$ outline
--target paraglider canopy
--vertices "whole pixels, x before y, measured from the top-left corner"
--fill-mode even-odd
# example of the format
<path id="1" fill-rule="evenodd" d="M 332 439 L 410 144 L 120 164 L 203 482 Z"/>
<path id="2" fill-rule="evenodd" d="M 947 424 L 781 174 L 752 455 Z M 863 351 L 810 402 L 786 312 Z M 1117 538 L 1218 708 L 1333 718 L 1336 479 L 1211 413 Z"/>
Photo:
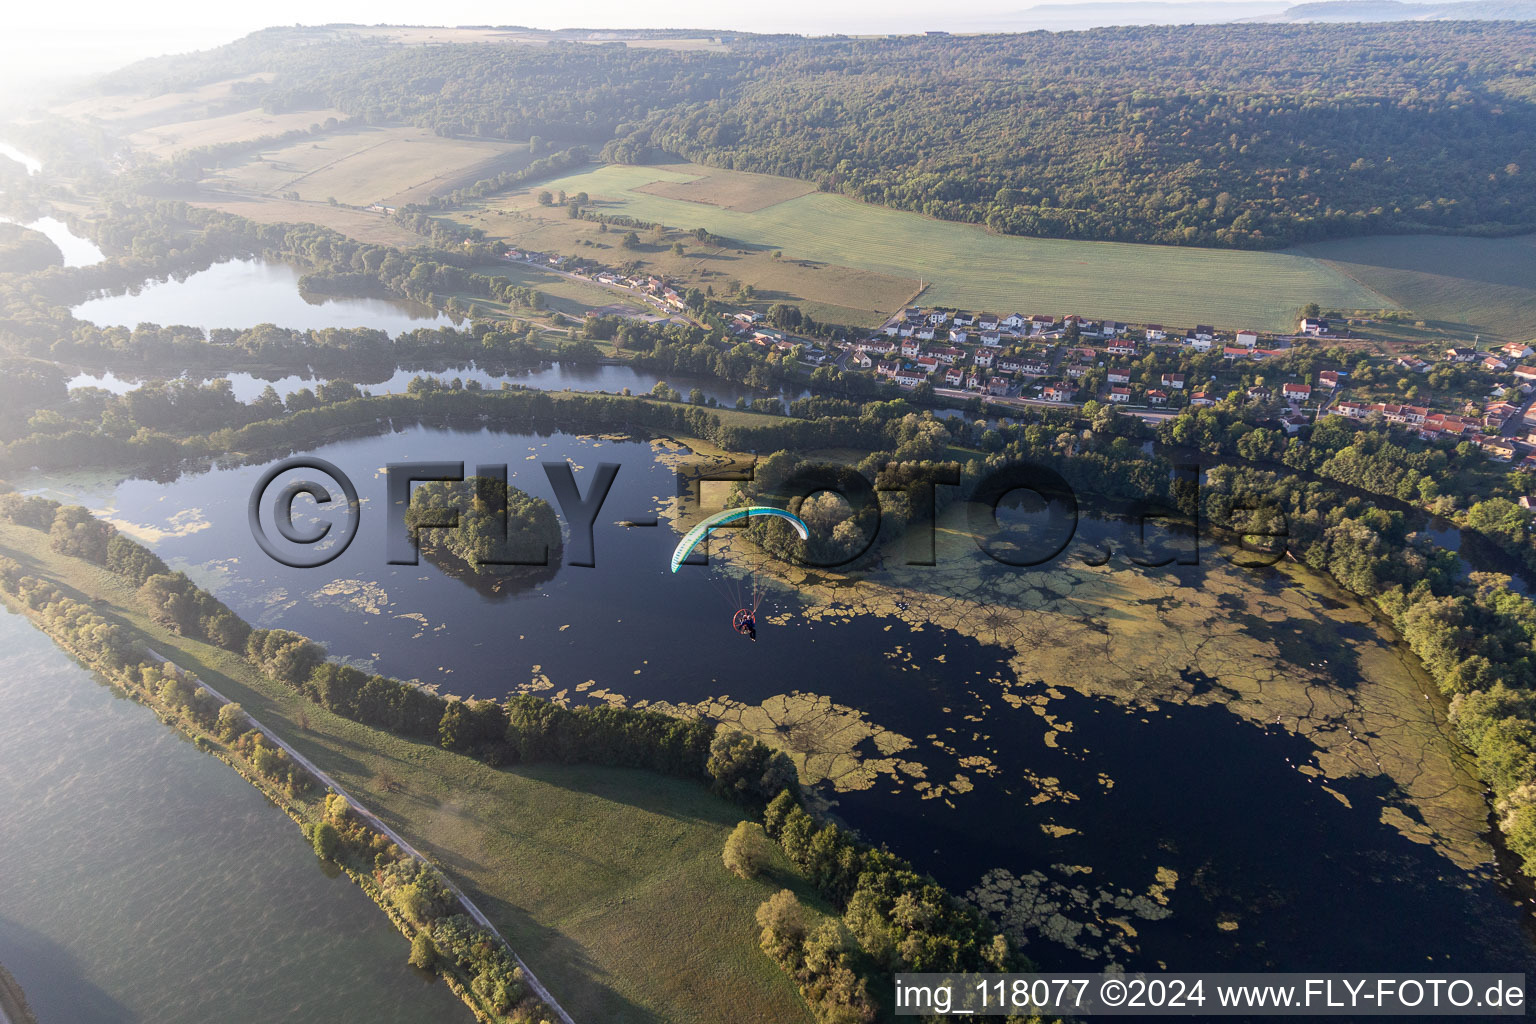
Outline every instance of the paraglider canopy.
<path id="1" fill-rule="evenodd" d="M 802 540 L 809 540 L 809 532 L 805 523 L 797 516 L 787 511 L 769 506 L 750 506 L 724 510 L 703 520 L 686 534 L 675 549 L 671 559 L 671 571 L 675 574 L 697 545 L 715 528 L 750 517 L 769 516 L 781 518 L 789 522 Z"/>

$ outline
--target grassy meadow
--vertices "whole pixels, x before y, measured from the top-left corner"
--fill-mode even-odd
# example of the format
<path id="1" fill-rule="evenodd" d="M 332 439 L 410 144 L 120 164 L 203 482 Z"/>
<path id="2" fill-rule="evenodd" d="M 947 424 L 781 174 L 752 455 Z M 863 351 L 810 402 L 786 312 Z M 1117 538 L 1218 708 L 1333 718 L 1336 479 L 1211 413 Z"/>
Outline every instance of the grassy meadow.
<path id="1" fill-rule="evenodd" d="M 0 552 L 57 584 L 232 699 L 316 762 L 449 873 L 489 916 L 575 1019 L 584 1021 L 809 1024 L 811 1017 L 791 982 L 758 948 L 754 909 L 780 886 L 805 887 L 781 861 L 764 880 L 744 881 L 729 873 L 720 861 L 725 839 L 744 812 L 696 783 L 631 770 L 546 764 L 497 769 L 431 745 L 411 741 L 341 718 L 256 673 L 245 660 L 209 644 L 172 634 L 145 616 L 132 587 L 113 573 L 49 550 L 46 533 L 0 523 Z"/>
<path id="2" fill-rule="evenodd" d="M 1377 236 L 1320 243 L 1301 250 L 1429 320 L 1464 334 L 1481 333 L 1486 340 L 1523 341 L 1536 339 L 1536 235 L 1492 239 L 1467 237 L 1418 235 L 1414 236 Z"/>
<path id="3" fill-rule="evenodd" d="M 419 201 L 505 170 L 515 170 L 533 160 L 526 143 L 444 138 L 415 127 L 371 127 L 325 134 L 254 155 L 250 160 L 217 172 L 208 183 L 226 190 L 271 195 L 295 192 L 305 201 L 325 201 L 333 197 L 343 204 L 364 205 L 376 202 L 396 205 Z"/>
<path id="4" fill-rule="evenodd" d="M 783 263 L 806 261 L 909 283 L 913 293 L 923 283 L 922 302 L 1001 312 L 1069 312 L 1182 325 L 1206 322 L 1229 328 L 1291 330 L 1299 308 L 1312 301 L 1331 308 L 1376 309 L 1395 304 L 1327 264 L 1304 255 L 1028 238 L 993 234 L 977 226 L 936 220 L 823 192 L 799 192 L 780 179 L 685 164 L 657 166 L 600 165 L 565 175 L 460 212 L 457 218 L 532 246 L 561 233 L 538 224 L 547 218 L 529 213 L 539 190 L 587 192 L 598 210 L 690 230 L 701 226 L 724 239 L 766 252 L 783 251 Z M 831 290 L 831 304 L 873 309 L 872 295 L 854 283 Z M 721 268 L 724 274 L 757 284 L 748 264 Z M 525 216 L 497 218 L 496 209 Z M 887 314 L 905 299 L 880 306 Z"/>

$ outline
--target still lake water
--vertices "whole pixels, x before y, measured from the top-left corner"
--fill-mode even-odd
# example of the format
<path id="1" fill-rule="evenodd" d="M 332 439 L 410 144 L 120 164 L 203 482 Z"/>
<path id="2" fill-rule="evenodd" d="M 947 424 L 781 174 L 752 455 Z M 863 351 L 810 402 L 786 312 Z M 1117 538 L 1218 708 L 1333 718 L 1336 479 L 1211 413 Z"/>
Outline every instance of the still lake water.
<path id="1" fill-rule="evenodd" d="M 42 165 L 41 161 L 5 142 L 0 142 L 0 155 L 21 164 L 29 175 L 36 175 L 41 171 Z"/>
<path id="2" fill-rule="evenodd" d="M 221 262 L 179 280 L 152 281 L 128 293 L 98 296 L 75 307 L 72 312 L 79 319 L 105 326 L 135 327 L 141 323 L 194 326 L 205 331 L 220 327 L 243 329 L 266 323 L 293 329 L 367 327 L 385 331 L 392 336 L 421 327 L 451 326 L 453 319 L 425 305 L 386 299 L 309 297 L 299 291 L 300 270 L 286 264 L 256 259 Z"/>
<path id="3" fill-rule="evenodd" d="M 1385 806 L 1399 806 L 1392 780 L 1380 775 L 1320 779 L 1309 740 L 1211 705 L 1126 703 L 1014 676 L 1006 646 L 892 614 L 862 614 L 835 621 L 817 615 L 800 593 L 778 588 L 760 611 L 761 641 L 755 645 L 728 629 L 733 606 L 715 569 L 666 570 L 676 530 L 615 525 L 649 517 L 678 489 L 674 469 L 646 442 L 413 427 L 314 449 L 352 476 L 364 502 L 358 539 L 336 561 L 318 570 L 290 570 L 265 559 L 245 527 L 245 501 L 263 465 L 189 471 L 171 483 L 54 477 L 17 483 L 98 509 L 259 625 L 292 628 L 326 641 L 332 653 L 362 666 L 485 698 L 525 690 L 574 699 L 790 708 L 783 736 L 812 738 L 852 762 L 878 766 L 864 788 L 817 787 L 839 816 L 963 893 L 1004 871 L 1015 898 L 1045 909 L 1032 917 L 1027 952 L 1049 970 L 1115 963 L 1176 969 L 1527 969 L 1532 961 L 1520 916 L 1486 868 L 1468 871 L 1386 823 Z M 539 463 L 566 458 L 576 464 L 583 489 L 598 462 L 622 466 L 596 524 L 596 568 L 563 567 L 541 586 L 490 594 L 445 574 L 424 559 L 418 567 L 385 565 L 382 467 L 388 462 L 438 460 L 508 464 L 513 484 L 548 500 L 553 496 Z M 1282 641 L 1298 664 L 1341 657 L 1352 646 L 1381 646 L 1364 627 L 1342 623 L 1327 634 Z M 911 738 L 900 770 L 879 767 L 891 736 Z M 961 583 L 997 569 L 969 563 L 945 570 Z M 837 736 L 871 723 L 878 729 L 839 752 Z M 1281 600 L 1284 582 L 1255 582 L 1258 597 Z M 998 699 L 1009 692 L 1044 701 L 1036 711 Z M 1081 537 L 1107 535 L 1112 526 L 1088 519 Z M 1341 689 L 1360 684 L 1342 664 L 1334 672 Z M 954 774 L 967 782 L 932 790 Z"/>
<path id="4" fill-rule="evenodd" d="M 482 368 L 472 363 L 445 367 L 396 367 L 381 378 L 351 381 L 373 394 L 404 393 L 413 377 L 431 377 L 446 384 L 456 378 L 466 383 L 473 381 L 492 391 L 505 383 L 545 390 L 621 394 L 626 388 L 632 393 L 648 393 L 662 379 L 686 398 L 694 387 L 721 405 L 732 408 L 739 398 L 746 401 L 775 396 L 786 402 L 810 395 L 809 390 L 787 388 L 768 392 L 718 378 L 660 374 L 625 364 L 564 364 L 556 362 L 537 368 L 501 371 Z M 242 402 L 255 401 L 269 384 L 283 400 L 303 388 L 313 389 L 334 377 L 293 375 L 265 377 L 243 371 L 220 375 L 230 381 L 232 394 Z M 98 387 L 121 395 L 141 387 L 145 381 L 108 372 L 97 374 L 79 373 L 67 382 L 68 388 Z"/>
<path id="5" fill-rule="evenodd" d="M 0 875 L 0 962 L 17 978 L 41 1024 L 190 1024 L 291 1021 L 469 1022 L 469 1011 L 444 985 L 428 983 L 405 964 L 409 946 L 378 908 L 345 876 L 328 874 L 291 820 L 224 764 L 202 753 L 141 706 L 115 695 L 20 616 L 0 608 Z"/>
<path id="6" fill-rule="evenodd" d="M 93 242 L 72 232 L 66 223 L 54 217 L 44 217 L 22 224 L 26 228 L 37 231 L 50 239 L 61 251 L 65 267 L 81 267 L 94 265 L 104 260 L 104 254 Z M 8 218 L 0 217 L 2 222 L 21 223 Z"/>

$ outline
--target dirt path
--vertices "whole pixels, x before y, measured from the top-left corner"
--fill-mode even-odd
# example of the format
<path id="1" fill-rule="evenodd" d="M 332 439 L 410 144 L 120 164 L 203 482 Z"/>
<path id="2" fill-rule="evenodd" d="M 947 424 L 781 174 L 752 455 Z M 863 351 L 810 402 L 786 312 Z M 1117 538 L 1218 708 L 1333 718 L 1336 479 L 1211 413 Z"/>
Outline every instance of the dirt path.
<path id="1" fill-rule="evenodd" d="M 387 836 L 409 855 L 425 863 L 432 862 L 306 757 L 265 726 L 248 715 L 251 725 L 316 778 L 323 785 L 345 798 L 354 811 L 371 826 Z M 442 878 L 469 916 L 498 939 L 521 969 L 528 985 L 546 1004 L 562 1024 L 574 1024 L 573 1020 L 488 918 L 450 878 L 443 874 Z M 145 652 L 162 663 L 171 665 L 211 694 L 223 704 L 232 703 L 229 699 L 191 673 L 174 664 L 154 650 L 147 648 Z M 0 1024 L 25 1024 L 26 1017 L 20 1021 L 10 1022 L 0 1019 Z M 0 1006 L 0 1018 L 5 1017 Z"/>

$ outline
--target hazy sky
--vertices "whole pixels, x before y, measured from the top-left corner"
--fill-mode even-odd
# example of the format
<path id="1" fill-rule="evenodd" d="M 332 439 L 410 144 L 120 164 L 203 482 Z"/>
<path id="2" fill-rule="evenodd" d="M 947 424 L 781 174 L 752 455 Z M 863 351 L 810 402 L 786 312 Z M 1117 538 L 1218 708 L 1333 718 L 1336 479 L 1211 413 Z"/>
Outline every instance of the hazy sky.
<path id="1" fill-rule="evenodd" d="M 588 27 L 634 28 L 692 27 L 809 33 L 906 32 L 934 29 L 971 30 L 1009 28 L 1010 15 L 1038 3 L 1071 3 L 1075 0 L 962 0 L 958 4 L 936 5 L 929 0 L 779 0 L 770 4 L 732 5 L 703 0 L 638 3 L 633 0 L 592 0 L 570 5 L 447 0 L 424 5 L 417 0 L 272 0 L 256 3 L 198 0 L 144 0 L 138 4 L 119 0 L 65 0 L 55 3 L 15 0 L 0 19 L 0 74 L 11 89 L 20 74 L 52 79 L 99 71 L 148 56 L 212 47 L 260 28 L 281 24 L 345 22 L 369 24 L 512 24 L 543 28 Z M 1242 0 L 1204 0 L 1190 8 L 1248 7 Z"/>

